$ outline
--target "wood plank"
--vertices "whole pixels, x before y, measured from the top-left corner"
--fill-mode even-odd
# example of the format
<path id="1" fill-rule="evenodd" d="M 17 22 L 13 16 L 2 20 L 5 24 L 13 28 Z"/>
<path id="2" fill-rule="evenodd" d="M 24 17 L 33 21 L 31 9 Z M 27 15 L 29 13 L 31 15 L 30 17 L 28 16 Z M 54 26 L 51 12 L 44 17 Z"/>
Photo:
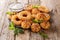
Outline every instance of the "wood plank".
<path id="1" fill-rule="evenodd" d="M 60 17 L 60 8 L 59 3 L 60 5 L 60 0 L 57 1 L 59 2 L 55 2 L 58 0 L 41 0 L 41 5 L 47 6 L 51 11 L 53 8 L 52 14 L 53 14 L 52 18 L 54 21 L 52 24 L 52 28 L 50 30 L 46 31 L 45 31 L 48 35 L 49 38 L 47 39 L 43 39 L 39 34 L 33 33 L 31 31 L 31 35 L 30 32 L 26 31 L 25 30 L 25 34 L 18 34 L 20 35 L 16 36 L 16 40 L 60 40 L 60 26 L 59 28 L 60 24 L 60 19 L 57 17 Z M 14 35 L 13 31 L 9 31 L 8 29 L 8 25 L 9 25 L 7 21 L 8 21 L 6 18 L 6 14 L 1 12 L 3 12 L 2 10 L 0 13 L 1 14 L 0 25 L 1 23 L 0 28 L 0 35 L 1 33 L 0 38 L 2 40 L 14 40 Z M 35 3 L 35 0 L 31 0 L 31 1 L 29 0 L 30 3 L 32 1 L 33 5 Z M 37 2 L 39 1 L 36 0 L 36 1 Z M 5 8 L 4 11 L 5 13 Z M 2 31 L 1 32 L 1 30 L 2 30 Z"/>
<path id="2" fill-rule="evenodd" d="M 9 2 L 8 0 L 4 0 L 0 3 L 4 4 L 0 6 L 3 8 L 1 8 L 0 15 L 1 15 L 0 20 L 0 40 L 14 40 L 13 35 L 12 33 L 14 32 L 9 31 L 8 26 L 9 28 L 9 22 L 7 18 L 6 11 L 8 10 L 8 6 Z"/>
<path id="3" fill-rule="evenodd" d="M 9 31 L 8 27 L 9 27 L 8 19 L 7 18 L 5 19 L 3 25 L 4 23 L 1 33 L 1 37 L 0 35 L 1 40 L 14 40 L 14 35 L 13 31 Z M 6 17 L 6 16 L 5 15 L 5 17 Z"/>
<path id="4" fill-rule="evenodd" d="M 28 4 L 28 0 L 19 0 L 17 1 L 24 4 L 24 5 Z"/>
<path id="5" fill-rule="evenodd" d="M 5 1 L 1 1 L 0 7 L 1 6 L 0 11 L 0 17 L 1 15 L 0 20 L 0 25 L 1 23 L 0 28 L 0 32 L 1 32 L 3 21 L 4 23 L 4 19 L 5 13 L 2 11 L 5 11 L 4 6 L 6 6 L 1 4 L 5 4 L 6 2 Z"/>
<path id="6" fill-rule="evenodd" d="M 16 36 L 16 40 L 29 40 L 30 36 L 30 32 L 26 30 L 24 33 L 25 34 L 20 34 Z"/>
<path id="7" fill-rule="evenodd" d="M 30 39 L 31 40 L 44 40 L 42 36 L 38 33 L 35 33 L 31 32 Z"/>
<path id="8" fill-rule="evenodd" d="M 38 5 L 40 4 L 40 0 L 29 0 L 29 4 Z"/>

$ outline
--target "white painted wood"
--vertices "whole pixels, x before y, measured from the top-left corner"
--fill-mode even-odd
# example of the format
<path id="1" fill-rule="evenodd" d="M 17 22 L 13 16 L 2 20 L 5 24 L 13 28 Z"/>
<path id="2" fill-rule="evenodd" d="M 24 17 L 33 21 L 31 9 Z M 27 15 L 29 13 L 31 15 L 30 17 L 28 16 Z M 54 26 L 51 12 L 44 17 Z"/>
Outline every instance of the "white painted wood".
<path id="1" fill-rule="evenodd" d="M 0 13 L 1 17 L 0 24 L 0 32 L 2 27 L 2 26 L 4 22 L 4 21 L 5 17 L 4 19 L 5 15 L 5 14 L 7 10 L 7 4 L 8 6 L 7 2 L 9 1 L 5 0 L 4 1 L 2 0 L 0 5 L 1 5 L 0 11 L 1 9 Z M 5 5 L 2 5 L 3 4 Z"/>
<path id="2" fill-rule="evenodd" d="M 26 5 L 27 3 L 28 5 L 28 0 L 18 0 L 18 2 L 22 2 L 21 3 Z"/>
<path id="3" fill-rule="evenodd" d="M 54 21 L 54 23 L 52 23 L 52 29 L 49 30 L 45 33 L 47 33 L 49 38 L 47 39 L 43 39 L 40 35 L 35 33 L 25 32 L 25 34 L 18 34 L 20 35 L 16 36 L 16 40 L 60 40 L 60 17 L 59 19 L 60 15 L 60 0 L 41 0 L 41 5 L 43 5 L 49 8 L 50 12 L 53 8 L 53 12 L 54 16 L 53 14 L 52 18 Z M 8 7 L 8 3 L 11 3 L 11 2 L 12 1 L 13 2 L 12 0 L 2 0 L 3 1 L 0 0 L 0 40 L 14 40 L 14 34 L 12 30 L 11 32 L 8 28 L 8 24 L 9 26 L 8 22 L 9 23 L 7 18 L 5 17 L 7 17 L 6 14 L 5 14 L 8 8 L 6 7 Z M 29 1 L 30 3 L 28 4 L 39 4 L 40 3 L 39 0 L 29 0 Z M 19 2 L 26 3 L 27 5 L 28 1 L 28 0 L 18 0 Z M 9 1 L 10 1 L 10 2 L 7 2 Z M 15 1 L 16 0 L 14 0 L 14 1 Z M 5 5 L 2 5 L 3 4 Z"/>
<path id="4" fill-rule="evenodd" d="M 30 39 L 31 40 L 43 40 L 43 38 L 39 33 L 35 33 L 31 32 Z"/>
<path id="5" fill-rule="evenodd" d="M 30 32 L 26 30 L 24 33 L 25 34 L 20 34 L 16 36 L 16 40 L 31 40 L 29 39 L 30 37 Z"/>
<path id="6" fill-rule="evenodd" d="M 1 2 L 0 7 L 0 16 L 1 14 L 0 21 L 0 40 L 14 40 L 13 35 L 12 33 L 14 32 L 9 31 L 8 26 L 9 28 L 9 23 L 7 17 L 6 12 L 8 9 L 9 0 L 0 0 L 0 4 Z M 10 32 L 11 32 L 11 33 L 10 34 Z M 11 35 L 11 36 L 10 37 L 10 35 Z"/>
<path id="7" fill-rule="evenodd" d="M 29 0 L 29 4 L 38 5 L 40 4 L 40 0 Z"/>

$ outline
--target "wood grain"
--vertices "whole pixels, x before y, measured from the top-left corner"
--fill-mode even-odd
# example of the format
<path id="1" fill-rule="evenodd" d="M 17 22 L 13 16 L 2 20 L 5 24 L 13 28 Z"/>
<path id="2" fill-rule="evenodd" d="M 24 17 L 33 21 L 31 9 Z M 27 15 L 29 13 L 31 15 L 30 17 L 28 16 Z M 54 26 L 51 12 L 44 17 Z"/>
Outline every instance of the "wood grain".
<path id="1" fill-rule="evenodd" d="M 38 33 L 35 33 L 31 32 L 30 39 L 31 40 L 44 40 L 42 36 Z"/>
<path id="2" fill-rule="evenodd" d="M 16 40 L 29 40 L 30 36 L 30 32 L 26 30 L 24 33 L 25 34 L 20 34 L 16 36 Z"/>
<path id="3" fill-rule="evenodd" d="M 40 34 L 29 32 L 30 31 L 25 31 L 25 34 L 20 34 L 17 36 L 16 36 L 15 40 L 60 40 L 60 17 L 59 19 L 60 15 L 60 0 L 56 1 L 58 0 L 22 0 L 24 1 L 23 2 L 27 4 L 27 3 L 32 4 L 37 4 L 43 5 L 47 7 L 48 7 L 51 12 L 50 14 L 51 16 L 52 21 L 51 26 L 51 28 L 49 30 L 45 31 L 47 34 L 49 38 L 47 39 L 44 38 L 39 35 Z M 11 1 L 9 2 L 6 1 L 3 6 L 2 10 L 0 10 L 0 40 L 14 40 L 14 31 L 8 29 L 9 23 L 8 18 L 7 20 L 7 15 L 5 14 L 8 8 L 8 4 L 12 2 Z M 22 1 L 19 0 L 21 3 Z M 40 3 L 41 3 L 42 4 L 40 4 Z"/>
<path id="4" fill-rule="evenodd" d="M 8 7 L 9 1 L 7 0 L 6 0 L 2 1 L 3 6 L 2 4 L 1 6 L 2 6 L 0 13 L 1 16 L 0 21 L 0 40 L 14 40 L 14 35 L 12 33 L 14 32 L 10 31 L 9 32 L 8 26 L 9 28 L 9 23 L 6 13 L 8 9 Z M 0 0 L 0 1 L 1 1 L 2 0 Z"/>

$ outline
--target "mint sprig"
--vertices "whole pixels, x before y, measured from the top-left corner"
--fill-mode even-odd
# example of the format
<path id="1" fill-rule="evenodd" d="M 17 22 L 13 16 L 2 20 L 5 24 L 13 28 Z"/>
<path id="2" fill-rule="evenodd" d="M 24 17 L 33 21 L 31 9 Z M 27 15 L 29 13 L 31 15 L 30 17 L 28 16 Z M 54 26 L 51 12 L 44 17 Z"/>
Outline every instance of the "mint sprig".
<path id="1" fill-rule="evenodd" d="M 16 36 L 17 35 L 20 33 L 21 34 L 25 33 L 24 32 L 24 30 L 19 28 L 15 28 L 14 32 Z"/>
<path id="2" fill-rule="evenodd" d="M 9 25 L 9 29 L 11 30 L 15 30 L 14 23 L 12 21 Z"/>
<path id="3" fill-rule="evenodd" d="M 33 8 L 38 8 L 39 6 L 38 5 L 34 5 Z"/>
<path id="4" fill-rule="evenodd" d="M 43 32 L 39 32 L 40 35 L 44 38 L 48 38 L 48 35 L 47 34 Z"/>
<path id="5" fill-rule="evenodd" d="M 7 12 L 6 13 L 6 14 L 11 15 L 13 13 L 9 11 Z"/>
<path id="6" fill-rule="evenodd" d="M 44 21 L 42 20 L 37 20 L 33 19 L 32 21 L 35 23 L 42 23 Z"/>
<path id="7" fill-rule="evenodd" d="M 14 34 L 17 35 L 20 33 L 21 34 L 25 33 L 24 32 L 24 30 L 20 28 L 15 27 L 17 28 L 15 28 L 14 23 L 12 21 L 9 26 L 10 31 L 11 30 L 14 30 Z"/>

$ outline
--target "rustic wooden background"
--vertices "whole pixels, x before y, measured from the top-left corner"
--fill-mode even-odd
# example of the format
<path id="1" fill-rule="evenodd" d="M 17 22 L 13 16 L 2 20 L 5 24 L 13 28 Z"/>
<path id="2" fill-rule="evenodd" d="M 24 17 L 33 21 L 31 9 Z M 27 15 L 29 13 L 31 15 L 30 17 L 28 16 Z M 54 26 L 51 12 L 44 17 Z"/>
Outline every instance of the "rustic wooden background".
<path id="1" fill-rule="evenodd" d="M 13 31 L 8 29 L 9 22 L 7 18 L 6 12 L 8 9 L 8 5 L 13 2 L 15 2 L 15 0 L 0 0 L 0 40 L 60 40 L 60 0 L 18 0 L 18 2 L 21 2 L 25 4 L 38 4 L 43 5 L 49 8 L 51 12 L 51 17 L 53 18 L 51 18 L 53 22 L 52 23 L 51 29 L 45 32 L 47 33 L 49 38 L 47 39 L 46 39 L 42 37 L 38 34 L 27 31 L 25 31 L 25 34 L 19 34 L 18 36 L 14 37 L 14 35 Z"/>

